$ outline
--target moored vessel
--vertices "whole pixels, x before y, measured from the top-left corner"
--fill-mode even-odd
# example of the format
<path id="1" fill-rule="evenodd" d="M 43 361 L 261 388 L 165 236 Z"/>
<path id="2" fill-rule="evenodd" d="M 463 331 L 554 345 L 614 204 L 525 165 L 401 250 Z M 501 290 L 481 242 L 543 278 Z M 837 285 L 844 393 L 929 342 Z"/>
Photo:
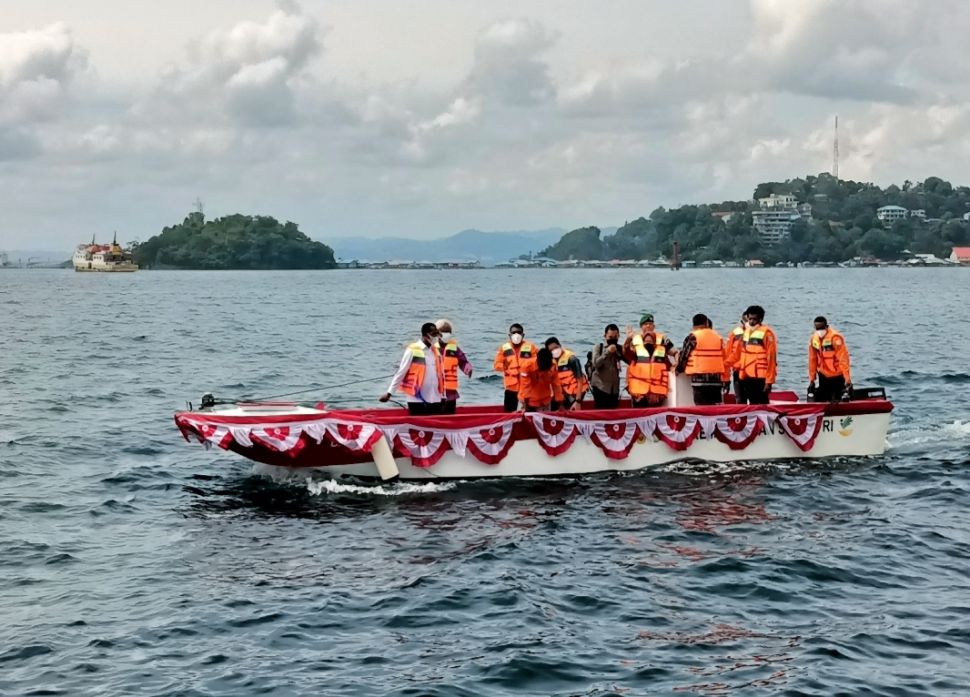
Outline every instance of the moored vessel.
<path id="1" fill-rule="evenodd" d="M 131 252 L 122 248 L 117 242 L 116 233 L 111 244 L 98 245 L 93 236 L 91 243 L 78 245 L 72 258 L 72 262 L 75 270 L 81 272 L 134 272 L 140 268 L 133 260 Z"/>

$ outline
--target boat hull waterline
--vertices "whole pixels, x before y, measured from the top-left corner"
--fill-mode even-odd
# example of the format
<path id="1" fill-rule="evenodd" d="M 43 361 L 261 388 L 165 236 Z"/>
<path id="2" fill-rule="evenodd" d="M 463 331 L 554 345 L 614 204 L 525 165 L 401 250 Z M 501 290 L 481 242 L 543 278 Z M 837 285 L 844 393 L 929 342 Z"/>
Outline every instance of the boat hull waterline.
<path id="1" fill-rule="evenodd" d="M 312 472 L 331 477 L 394 478 L 418 481 L 510 477 L 568 476 L 604 472 L 629 472 L 686 460 L 724 463 L 884 454 L 892 404 L 884 398 L 827 404 L 779 403 L 764 405 L 603 410 L 551 413 L 506 414 L 498 407 L 464 407 L 454 416 L 412 417 L 402 411 L 374 410 L 330 410 L 282 404 L 243 404 L 225 408 L 175 413 L 175 422 L 185 438 L 227 449 L 280 472 Z"/>

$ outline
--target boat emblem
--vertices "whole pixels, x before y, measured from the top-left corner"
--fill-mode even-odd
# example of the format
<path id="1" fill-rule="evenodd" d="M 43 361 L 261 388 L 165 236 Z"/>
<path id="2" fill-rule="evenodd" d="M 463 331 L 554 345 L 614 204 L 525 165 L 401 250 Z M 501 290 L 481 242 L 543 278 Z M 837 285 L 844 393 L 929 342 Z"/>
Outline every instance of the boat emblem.
<path id="1" fill-rule="evenodd" d="M 851 435 L 854 429 L 850 427 L 854 421 L 851 416 L 847 416 L 839 420 L 840 429 L 838 431 L 839 434 L 844 437 Z"/>

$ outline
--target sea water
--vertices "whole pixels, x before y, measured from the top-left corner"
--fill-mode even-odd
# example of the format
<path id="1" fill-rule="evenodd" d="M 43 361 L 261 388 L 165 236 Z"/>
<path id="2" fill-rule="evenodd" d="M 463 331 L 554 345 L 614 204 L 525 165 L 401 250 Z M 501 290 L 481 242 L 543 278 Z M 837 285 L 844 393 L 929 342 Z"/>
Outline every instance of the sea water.
<path id="1" fill-rule="evenodd" d="M 655 695 L 934 695 L 970 693 L 970 365 L 965 305 L 970 273 L 960 269 L 783 270 L 524 270 L 269 272 L 149 272 L 98 276 L 60 271 L 9 271 L 0 278 L 0 695 Z M 691 314 L 704 311 L 725 334 L 748 304 L 763 304 L 780 341 L 780 385 L 805 392 L 811 319 L 821 313 L 848 338 L 856 385 L 884 386 L 896 404 L 884 457 L 704 467 L 677 465 L 646 473 L 565 479 L 362 485 L 295 476 L 281 481 L 232 454 L 183 442 L 171 414 L 207 390 L 222 398 L 257 397 L 312 389 L 296 398 L 344 406 L 372 405 L 423 322 L 448 317 L 476 372 L 461 388 L 464 401 L 499 401 L 503 384 L 490 366 L 511 322 L 521 322 L 533 342 L 554 335 L 583 357 L 611 321 L 625 328 L 647 310 L 678 344 L 690 329 Z"/>

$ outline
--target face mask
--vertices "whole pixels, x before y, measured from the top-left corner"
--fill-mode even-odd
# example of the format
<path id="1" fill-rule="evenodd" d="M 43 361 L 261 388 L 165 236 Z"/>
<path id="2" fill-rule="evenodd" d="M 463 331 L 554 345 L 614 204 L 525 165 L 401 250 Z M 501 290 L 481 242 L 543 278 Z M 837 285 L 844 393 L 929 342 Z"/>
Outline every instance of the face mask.
<path id="1" fill-rule="evenodd" d="M 511 342 L 516 345 L 520 345 L 523 339 L 523 334 L 519 333 L 514 333 L 510 335 Z"/>
<path id="2" fill-rule="evenodd" d="M 824 338 L 825 334 L 826 334 L 828 329 L 825 328 L 821 329 L 816 329 L 816 333 L 820 338 Z"/>
<path id="3" fill-rule="evenodd" d="M 610 338 L 606 340 L 606 344 L 609 345 L 617 345 L 618 343 L 618 338 Z"/>
<path id="4" fill-rule="evenodd" d="M 563 352 L 561 348 L 556 348 L 551 351 L 553 358 L 557 359 L 560 358 Z"/>
<path id="5" fill-rule="evenodd" d="M 442 342 L 446 343 L 451 339 L 452 335 L 450 332 L 444 332 L 440 334 L 440 338 Z"/>

